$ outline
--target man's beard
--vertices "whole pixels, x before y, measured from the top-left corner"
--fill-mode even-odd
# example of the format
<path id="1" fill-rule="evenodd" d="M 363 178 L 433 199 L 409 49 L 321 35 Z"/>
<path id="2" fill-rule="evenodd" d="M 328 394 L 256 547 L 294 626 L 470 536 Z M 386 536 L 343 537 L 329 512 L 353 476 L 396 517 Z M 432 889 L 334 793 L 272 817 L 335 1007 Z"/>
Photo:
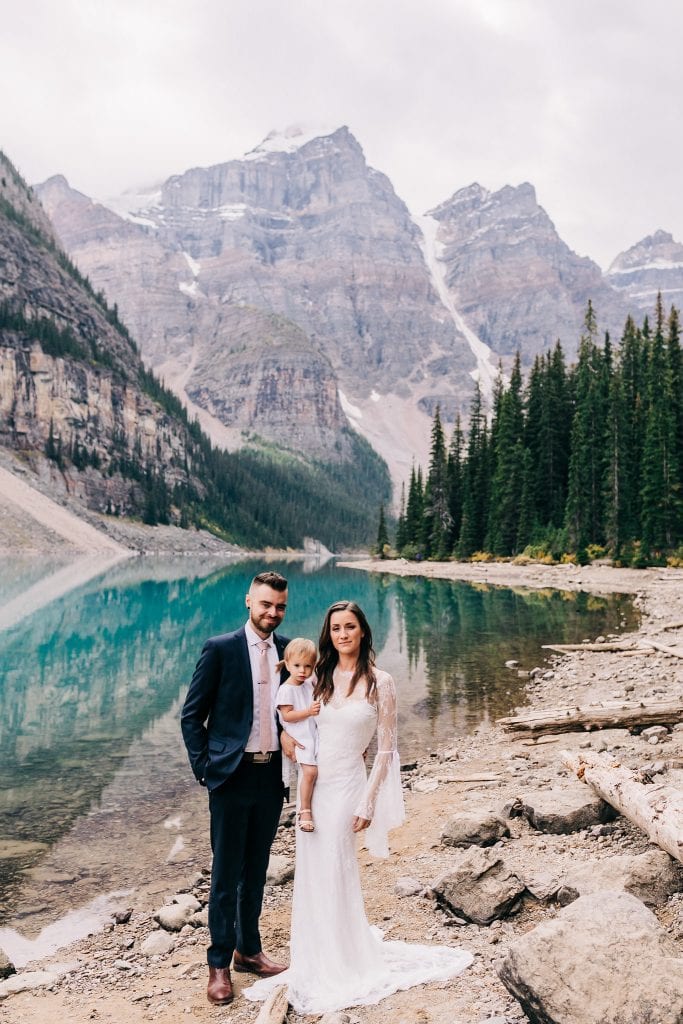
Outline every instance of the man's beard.
<path id="1" fill-rule="evenodd" d="M 265 618 L 256 619 L 255 617 L 251 617 L 252 626 L 258 631 L 263 633 L 272 634 L 280 623 L 282 621 L 273 622 Z"/>

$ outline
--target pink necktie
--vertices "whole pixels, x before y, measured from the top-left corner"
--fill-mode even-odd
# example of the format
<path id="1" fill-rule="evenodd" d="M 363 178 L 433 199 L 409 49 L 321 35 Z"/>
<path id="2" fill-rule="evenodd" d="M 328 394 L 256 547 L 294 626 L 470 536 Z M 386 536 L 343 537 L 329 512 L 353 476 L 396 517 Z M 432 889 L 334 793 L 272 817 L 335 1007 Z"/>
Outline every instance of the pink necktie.
<path id="1" fill-rule="evenodd" d="M 274 749 L 272 723 L 270 670 L 268 658 L 268 652 L 270 645 L 262 640 L 257 646 L 260 653 L 259 664 L 259 733 L 260 749 L 263 754 Z"/>

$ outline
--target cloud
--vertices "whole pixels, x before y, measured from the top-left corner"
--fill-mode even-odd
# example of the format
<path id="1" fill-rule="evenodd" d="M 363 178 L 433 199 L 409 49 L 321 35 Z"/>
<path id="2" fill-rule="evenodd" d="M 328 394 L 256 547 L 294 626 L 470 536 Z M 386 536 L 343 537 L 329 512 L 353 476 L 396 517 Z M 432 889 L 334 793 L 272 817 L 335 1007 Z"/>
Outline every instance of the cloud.
<path id="1" fill-rule="evenodd" d="M 683 72 L 677 51 L 683 25 L 683 9 L 664 0 L 601 0 L 369 0 L 289 0 L 197 0 L 124 0 L 105 2 L 27 0 L 4 13 L 0 53 L 0 90 L 17 100 L 1 105 L 1 145 L 31 181 L 61 171 L 83 192 L 102 196 L 161 179 L 192 166 L 221 162 L 251 149 L 273 128 L 299 121 L 349 125 L 363 146 L 369 161 L 388 175 L 414 212 L 424 211 L 476 179 L 490 189 L 529 180 L 568 244 L 606 265 L 616 253 L 661 225 L 683 240 L 683 212 L 677 193 L 683 145 L 678 120 Z"/>

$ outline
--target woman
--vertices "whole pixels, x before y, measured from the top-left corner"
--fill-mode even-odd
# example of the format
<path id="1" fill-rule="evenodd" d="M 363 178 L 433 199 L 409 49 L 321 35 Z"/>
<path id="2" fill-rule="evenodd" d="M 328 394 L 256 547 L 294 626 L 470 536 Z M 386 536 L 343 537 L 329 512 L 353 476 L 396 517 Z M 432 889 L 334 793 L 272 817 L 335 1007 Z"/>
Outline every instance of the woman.
<path id="1" fill-rule="evenodd" d="M 250 999 L 263 999 L 275 986 L 287 983 L 289 1002 L 299 1014 L 323 1013 L 361 1004 L 372 1004 L 394 992 L 420 983 L 453 977 L 471 964 L 472 955 L 460 949 L 382 941 L 381 931 L 368 925 L 363 902 L 354 833 L 363 833 L 369 852 L 382 857 L 388 854 L 387 831 L 403 822 L 404 812 L 396 738 L 397 728 L 396 695 L 393 678 L 375 667 L 371 629 L 360 607 L 352 601 L 339 601 L 329 608 L 321 631 L 314 698 L 320 700 L 318 777 L 312 806 L 316 829 L 312 834 L 297 833 L 291 941 L 291 965 L 287 973 L 257 983 L 243 993 Z M 378 750 L 368 779 L 363 755 L 376 732 Z"/>

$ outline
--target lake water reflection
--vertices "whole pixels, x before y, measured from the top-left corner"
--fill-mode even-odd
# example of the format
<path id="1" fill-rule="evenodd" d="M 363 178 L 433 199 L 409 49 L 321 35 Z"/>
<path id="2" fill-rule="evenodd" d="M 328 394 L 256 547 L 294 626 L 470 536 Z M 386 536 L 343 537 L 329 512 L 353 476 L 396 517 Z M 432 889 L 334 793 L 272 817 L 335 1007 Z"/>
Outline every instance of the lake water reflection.
<path id="1" fill-rule="evenodd" d="M 187 801 L 204 797 L 191 778 L 178 728 L 179 709 L 204 638 L 240 625 L 245 620 L 244 597 L 249 581 L 264 561 L 245 561 L 217 567 L 215 562 L 139 559 L 126 562 L 33 613 L 0 634 L 0 923 L 41 922 L 99 892 L 133 885 L 152 844 L 166 853 L 173 837 L 173 819 Z M 272 563 L 290 579 L 290 601 L 285 633 L 316 638 L 324 609 L 333 601 L 348 597 L 360 602 L 372 624 L 379 665 L 394 674 L 399 690 L 399 739 L 403 762 L 511 710 L 523 700 L 524 680 L 503 666 L 506 659 L 516 659 L 525 669 L 543 663 L 542 643 L 571 642 L 632 626 L 635 617 L 626 597 L 598 598 L 582 594 L 512 590 L 435 580 L 391 577 L 296 561 Z M 4 565 L 0 604 L 37 581 L 36 563 Z"/>

